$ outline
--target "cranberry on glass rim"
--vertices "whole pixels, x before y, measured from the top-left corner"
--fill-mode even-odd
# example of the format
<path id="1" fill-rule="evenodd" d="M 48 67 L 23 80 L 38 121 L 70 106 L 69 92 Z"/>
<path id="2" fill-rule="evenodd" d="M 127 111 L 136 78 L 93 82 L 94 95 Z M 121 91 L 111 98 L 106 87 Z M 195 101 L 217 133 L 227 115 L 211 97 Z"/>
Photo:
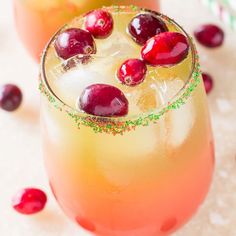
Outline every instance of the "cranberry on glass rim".
<path id="1" fill-rule="evenodd" d="M 109 12 L 99 9 L 100 10 L 95 10 L 88 13 L 85 18 L 85 29 L 91 33 L 95 38 L 105 38 L 109 36 L 112 32 L 113 28 L 113 20 L 112 16 Z"/>
<path id="2" fill-rule="evenodd" d="M 142 60 L 138 59 L 128 59 L 121 65 L 117 73 L 117 76 L 118 78 L 121 82 L 122 83 L 129 86 L 134 86 L 139 84 L 143 82 L 144 81 L 147 70 L 147 66 L 146 65 Z"/>
<path id="3" fill-rule="evenodd" d="M 213 48 L 214 48 L 218 47 L 222 45 L 224 41 L 224 33 L 222 29 L 216 25 L 210 24 L 206 24 L 199 26 L 194 32 L 194 36 L 195 36 L 199 43 L 206 47 Z"/>
<path id="4" fill-rule="evenodd" d="M 127 115 L 128 111 L 128 101 L 122 91 L 115 87 L 110 85 L 104 84 L 94 84 L 89 86 L 82 92 L 82 93 L 78 101 L 78 107 L 85 112 L 89 114 L 98 116 L 107 117 L 118 117 Z"/>
<path id="5" fill-rule="evenodd" d="M 16 110 L 21 105 L 22 99 L 22 93 L 20 89 L 15 85 L 11 84 L 7 84 L 0 87 L 0 108 L 6 111 L 11 112 Z"/>
<path id="6" fill-rule="evenodd" d="M 202 73 L 203 80 L 205 88 L 207 94 L 210 93 L 213 88 L 214 83 L 212 78 L 211 75 L 210 75 L 207 73 Z"/>
<path id="7" fill-rule="evenodd" d="M 187 56 L 188 55 L 189 47 L 188 39 L 182 34 L 177 32 L 165 32 L 155 36 L 149 40 L 147 42 L 143 47 L 141 51 L 141 55 L 144 61 L 148 64 L 154 66 L 169 66 L 177 64 L 184 60 Z"/>
<path id="8" fill-rule="evenodd" d="M 90 32 L 77 28 L 69 28 L 71 29 L 67 29 L 59 34 L 55 41 L 55 49 L 59 57 L 63 58 L 64 59 L 68 59 L 76 55 L 81 54 L 95 54 L 96 52 L 96 46 L 93 38 Z"/>
<path id="9" fill-rule="evenodd" d="M 39 212 L 43 210 L 47 201 L 47 197 L 45 193 L 42 190 L 34 188 L 26 188 L 21 190 L 13 197 L 12 201 L 12 205 L 15 210 L 19 213 L 27 215 L 34 214 Z"/>
<path id="10" fill-rule="evenodd" d="M 134 17 L 131 21 L 128 26 L 128 31 L 133 38 L 138 44 L 143 45 L 145 44 L 147 40 L 160 33 L 168 31 L 168 29 L 164 22 L 160 19 L 150 13 L 146 13 L 144 14 L 140 14 Z"/>

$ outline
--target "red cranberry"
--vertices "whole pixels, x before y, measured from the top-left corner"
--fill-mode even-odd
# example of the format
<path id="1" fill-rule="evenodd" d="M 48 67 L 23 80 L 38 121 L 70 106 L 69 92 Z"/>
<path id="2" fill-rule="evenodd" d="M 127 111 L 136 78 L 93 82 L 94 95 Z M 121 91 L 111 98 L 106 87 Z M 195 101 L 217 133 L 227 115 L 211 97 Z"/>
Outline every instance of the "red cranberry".
<path id="1" fill-rule="evenodd" d="M 148 41 L 147 42 L 142 49 L 141 54 L 143 59 L 146 63 L 151 65 L 154 66 L 167 66 L 174 65 L 181 62 L 183 60 L 187 57 L 189 48 L 188 40 L 183 34 L 176 32 L 165 32 L 155 36 Z"/>
<path id="2" fill-rule="evenodd" d="M 37 213 L 44 209 L 45 205 L 47 201 L 47 197 L 45 193 L 42 191 L 38 189 L 32 188 L 27 188 L 20 191 L 13 197 L 12 201 L 12 205 L 14 209 L 18 212 L 22 214 L 27 214 L 25 215 L 33 214 Z"/>
<path id="3" fill-rule="evenodd" d="M 129 32 L 133 38 L 138 44 L 143 45 L 145 44 L 147 40 L 148 40 L 159 33 L 168 31 L 168 29 L 164 22 L 162 20 L 151 14 L 146 14 L 148 13 L 144 14 L 140 14 L 133 18 L 129 24 L 128 29 Z"/>
<path id="4" fill-rule="evenodd" d="M 215 25 L 211 24 L 206 24 L 198 27 L 194 32 L 194 34 L 199 43 L 207 47 L 212 48 L 218 47 L 222 45 L 224 40 L 224 33 L 222 29 Z"/>
<path id="5" fill-rule="evenodd" d="M 22 93 L 20 89 L 16 86 L 12 84 L 7 84 L 0 87 L 0 108 L 2 108 L 4 110 L 11 112 L 11 111 L 15 111 L 20 105 L 22 101 Z"/>
<path id="6" fill-rule="evenodd" d="M 62 59 L 67 59 L 76 55 L 81 54 L 92 54 L 96 53 L 96 46 L 93 38 L 91 34 L 91 33 L 81 29 L 75 28 L 70 28 L 60 33 L 55 41 L 55 49 L 59 57 L 64 58 Z"/>
<path id="7" fill-rule="evenodd" d="M 142 83 L 145 78 L 145 77 L 147 70 L 146 64 L 141 60 L 137 59 L 129 59 L 124 62 L 119 69 L 117 75 L 119 79 L 122 83 L 130 86 L 134 86 L 139 84 Z"/>
<path id="8" fill-rule="evenodd" d="M 80 109 L 86 112 L 86 113 L 98 116 L 106 117 L 110 117 L 115 116 L 113 117 L 125 116 L 128 112 L 128 101 L 122 91 L 115 87 L 110 85 L 102 84 L 95 84 L 88 86 L 83 92 L 80 97 L 79 102 Z"/>
<path id="9" fill-rule="evenodd" d="M 213 81 L 212 77 L 210 75 L 206 73 L 202 73 L 203 80 L 205 88 L 207 94 L 211 92 L 210 91 L 212 90 L 214 84 Z"/>
<path id="10" fill-rule="evenodd" d="M 109 36 L 112 32 L 113 28 L 113 20 L 112 16 L 109 12 L 102 10 L 95 10 L 90 12 L 86 15 L 85 24 L 85 28 L 96 38 L 105 38 Z"/>

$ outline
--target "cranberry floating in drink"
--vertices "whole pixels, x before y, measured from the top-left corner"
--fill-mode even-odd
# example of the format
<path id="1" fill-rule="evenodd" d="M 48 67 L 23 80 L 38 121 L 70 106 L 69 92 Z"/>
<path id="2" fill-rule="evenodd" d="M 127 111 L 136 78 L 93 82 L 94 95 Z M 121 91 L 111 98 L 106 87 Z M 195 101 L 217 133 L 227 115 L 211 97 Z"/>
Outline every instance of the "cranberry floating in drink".
<path id="1" fill-rule="evenodd" d="M 147 14 L 140 14 L 134 17 L 129 24 L 128 29 L 128 31 L 133 38 L 138 44 L 143 45 L 145 44 L 147 40 L 160 33 L 168 31 L 168 29 L 166 25 L 162 19 L 150 13 L 145 13 Z"/>
<path id="2" fill-rule="evenodd" d="M 123 63 L 119 69 L 117 74 L 118 78 L 122 83 L 130 86 L 134 86 L 139 84 L 142 83 L 145 78 L 146 72 L 147 72 L 147 68 L 146 64 L 142 60 L 136 59 L 129 59 Z"/>
<path id="3" fill-rule="evenodd" d="M 42 101 L 41 105 L 42 119 L 44 158 L 53 193 L 65 213 L 78 225 L 89 231 L 93 235 L 146 236 L 154 235 L 159 236 L 171 234 L 187 222 L 200 206 L 210 186 L 214 164 L 214 150 L 208 109 L 196 50 L 189 36 L 172 20 L 160 14 L 135 7 L 113 7 L 90 12 L 96 23 L 98 15 L 93 12 L 100 12 L 107 16 L 111 15 L 113 20 L 113 29 L 106 31 L 106 37 L 97 37 L 94 33 L 99 27 L 88 29 L 93 36 L 97 54 L 90 55 L 91 60 L 84 64 L 76 55 L 68 60 L 58 57 L 55 46 L 57 35 L 52 39 L 43 56 L 40 87 L 42 92 Z M 69 22 L 66 27 L 86 30 L 88 13 Z M 128 31 L 130 23 L 134 26 L 136 22 L 144 22 L 137 27 L 142 33 L 136 38 Z M 74 62 L 74 67 L 65 68 L 65 63 Z M 141 16 L 151 21 L 148 25 Z M 62 27 L 60 34 L 68 29 Z"/>
<path id="4" fill-rule="evenodd" d="M 86 113 L 98 116 L 103 116 L 108 117 L 112 116 L 114 117 L 127 115 L 128 111 L 128 101 L 125 96 L 120 90 L 113 86 L 102 84 L 94 84 L 84 89 L 82 94 L 79 100 L 79 105 L 80 109 L 86 112 Z"/>
<path id="5" fill-rule="evenodd" d="M 113 21 L 112 16 L 109 12 L 102 10 L 94 10 L 86 15 L 85 23 L 85 27 L 87 31 L 88 31 L 96 38 L 105 38 L 109 36 L 112 32 L 113 28 Z"/>
<path id="6" fill-rule="evenodd" d="M 88 32 L 84 30 L 75 28 L 70 28 L 60 33 L 57 37 L 55 43 L 55 48 L 58 55 L 60 57 L 64 59 L 68 59 L 76 55 L 81 54 L 91 54 L 96 53 L 96 48 L 94 40 L 91 34 L 91 33 Z"/>
<path id="7" fill-rule="evenodd" d="M 177 64 L 184 60 L 187 56 L 188 55 L 189 47 L 188 39 L 183 34 L 176 32 L 166 32 L 155 36 L 148 41 L 147 42 L 142 49 L 142 52 L 141 52 L 143 60 L 150 65 L 155 66 L 168 66 Z"/>

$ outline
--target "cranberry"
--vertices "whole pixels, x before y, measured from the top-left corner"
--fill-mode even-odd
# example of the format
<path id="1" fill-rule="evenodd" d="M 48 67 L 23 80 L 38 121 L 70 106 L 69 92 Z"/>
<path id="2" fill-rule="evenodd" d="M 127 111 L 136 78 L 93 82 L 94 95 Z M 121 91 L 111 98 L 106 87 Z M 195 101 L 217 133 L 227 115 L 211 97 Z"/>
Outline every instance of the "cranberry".
<path id="1" fill-rule="evenodd" d="M 145 77 L 147 70 L 146 64 L 141 60 L 137 59 L 129 59 L 124 62 L 119 69 L 117 75 L 119 79 L 122 83 L 130 86 L 134 86 L 139 84 L 142 83 L 145 78 Z"/>
<path id="2" fill-rule="evenodd" d="M 203 80 L 205 88 L 207 94 L 210 93 L 211 89 L 212 91 L 213 85 L 214 84 L 213 81 L 212 77 L 208 74 L 206 73 L 202 73 Z"/>
<path id="3" fill-rule="evenodd" d="M 88 86 L 83 92 L 80 97 L 79 102 L 80 109 L 84 111 L 89 114 L 106 117 L 110 117 L 115 116 L 113 117 L 123 116 L 127 114 L 128 112 L 128 101 L 123 93 L 117 88 L 113 86 L 104 84 L 95 84 Z"/>
<path id="4" fill-rule="evenodd" d="M 0 87 L 0 108 L 2 108 L 4 110 L 11 112 L 11 111 L 15 111 L 20 105 L 22 101 L 22 93 L 20 89 L 16 86 L 12 84 L 7 84 Z"/>
<path id="5" fill-rule="evenodd" d="M 128 29 L 129 32 L 133 38 L 138 44 L 143 45 L 145 44 L 147 40 L 148 40 L 152 37 L 162 32 L 164 32 L 168 31 L 168 29 L 164 22 L 160 19 L 149 13 L 150 14 L 145 13 L 147 14 L 140 14 L 133 18 L 129 24 Z"/>
<path id="6" fill-rule="evenodd" d="M 142 49 L 141 54 L 144 61 L 148 64 L 155 66 L 167 66 L 174 65 L 181 62 L 183 60 L 187 57 L 189 48 L 188 40 L 183 34 L 176 32 L 165 32 L 155 36 L 149 40 L 147 42 Z"/>
<path id="7" fill-rule="evenodd" d="M 90 12 L 86 15 L 85 24 L 85 28 L 96 38 L 105 38 L 109 36 L 112 32 L 113 28 L 113 20 L 112 16 L 109 12 L 102 10 L 95 10 Z"/>
<path id="8" fill-rule="evenodd" d="M 96 52 L 96 46 L 93 38 L 91 34 L 91 33 L 81 29 L 75 28 L 70 28 L 60 33 L 55 41 L 55 49 L 59 57 L 64 58 L 62 59 L 67 59 L 76 55 L 81 54 L 95 54 Z"/>
<path id="9" fill-rule="evenodd" d="M 45 205 L 47 201 L 47 197 L 45 193 L 41 190 L 34 188 L 27 188 L 20 191 L 13 197 L 12 202 L 13 208 L 18 212 L 22 214 L 27 214 L 25 215 L 33 214 L 37 213 L 44 209 Z"/>
<path id="10" fill-rule="evenodd" d="M 212 48 L 218 47 L 222 45 L 224 40 L 224 33 L 222 29 L 215 25 L 211 24 L 206 24 L 198 27 L 194 32 L 194 34 L 199 43 L 207 47 Z"/>

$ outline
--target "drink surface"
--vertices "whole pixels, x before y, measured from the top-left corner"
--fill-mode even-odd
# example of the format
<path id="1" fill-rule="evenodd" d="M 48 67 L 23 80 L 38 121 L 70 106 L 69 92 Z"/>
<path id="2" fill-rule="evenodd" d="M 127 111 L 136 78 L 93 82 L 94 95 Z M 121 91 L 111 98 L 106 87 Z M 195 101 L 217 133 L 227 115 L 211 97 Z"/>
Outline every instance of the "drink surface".
<path id="1" fill-rule="evenodd" d="M 170 67 L 156 67 L 148 66 L 148 72 L 144 82 L 137 86 L 131 87 L 122 85 L 117 78 L 117 71 L 123 62 L 131 58 L 140 58 L 142 46 L 136 43 L 127 32 L 127 27 L 130 21 L 139 13 L 145 13 L 134 9 L 124 12 L 113 11 L 114 27 L 112 34 L 107 39 L 95 39 L 97 54 L 92 56 L 92 61 L 86 65 L 82 63 L 77 63 L 76 67 L 72 68 L 67 71 L 63 70 L 65 64 L 58 56 L 52 43 L 47 53 L 46 66 L 46 71 L 49 84 L 52 89 L 58 97 L 68 105 L 75 108 L 78 97 L 87 86 L 97 83 L 103 83 L 115 86 L 123 91 L 129 101 L 129 116 L 136 115 L 144 112 L 148 112 L 154 110 L 167 103 L 177 94 L 187 81 L 193 69 L 193 55 L 191 51 L 185 60 L 178 64 Z M 84 18 L 77 18 L 65 28 L 84 28 Z M 182 32 L 174 24 L 163 19 L 169 31 Z"/>
<path id="2" fill-rule="evenodd" d="M 58 29 L 67 22 L 77 16 L 81 14 L 90 10 L 98 8 L 103 6 L 107 6 L 118 3 L 114 0 L 46 0 L 14 0 L 14 9 L 16 25 L 19 35 L 23 42 L 33 58 L 39 61 L 40 56 L 47 42 Z M 119 0 L 119 4 L 135 4 L 144 7 L 152 9 L 158 10 L 159 6 L 158 1 L 152 0 L 147 0 L 144 2 L 141 0 Z"/>
<path id="3" fill-rule="evenodd" d="M 64 110 L 56 109 L 43 95 L 41 104 L 44 155 L 46 167 L 53 192 L 58 202 L 67 215 L 81 226 L 95 235 L 106 236 L 144 236 L 168 235 L 186 223 L 195 212 L 206 196 L 211 181 L 214 164 L 214 153 L 211 129 L 205 93 L 201 80 L 186 102 L 178 109 L 173 109 L 166 113 L 157 121 L 146 126 L 142 126 L 130 131 L 115 135 L 104 133 L 95 133 L 91 127 L 81 126 L 79 130 L 75 122 Z M 55 50 L 53 39 L 46 52 L 44 67 L 49 87 L 58 98 L 82 115 L 86 114 L 77 107 L 78 98 L 86 86 L 96 83 L 103 83 L 115 86 L 123 91 L 129 102 L 129 114 L 119 119 L 131 119 L 145 113 L 156 112 L 164 105 L 168 104 L 189 80 L 195 61 L 193 47 L 189 51 L 187 57 L 175 66 L 161 67 L 148 66 L 148 71 L 144 82 L 134 87 L 122 85 L 116 77 L 117 70 L 123 61 L 130 58 L 140 58 L 140 52 L 142 47 L 135 43 L 126 31 L 128 23 L 138 14 L 142 13 L 138 8 L 120 8 L 116 11 L 112 8 L 106 8 L 112 14 L 114 21 L 114 28 L 112 34 L 105 39 L 95 39 L 97 52 L 87 64 L 79 63 L 65 68 L 65 61 L 59 58 Z M 170 31 L 185 33 L 179 27 L 165 17 L 159 16 L 164 21 Z M 84 20 L 82 16 L 68 24 L 65 28 L 83 28 Z M 110 118 L 115 123 L 117 118 Z M 72 62 L 74 57 L 66 61 Z"/>

